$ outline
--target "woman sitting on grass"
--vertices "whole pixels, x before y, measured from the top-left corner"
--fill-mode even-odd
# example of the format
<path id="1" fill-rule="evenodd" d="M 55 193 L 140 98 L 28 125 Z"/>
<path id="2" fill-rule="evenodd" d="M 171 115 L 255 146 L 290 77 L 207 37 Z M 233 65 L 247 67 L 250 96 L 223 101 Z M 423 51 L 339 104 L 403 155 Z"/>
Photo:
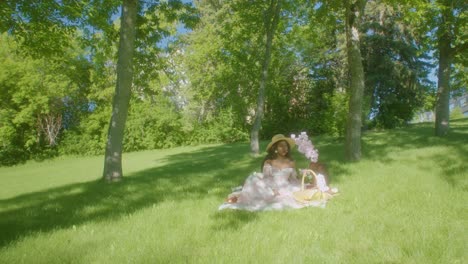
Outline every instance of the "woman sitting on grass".
<path id="1" fill-rule="evenodd" d="M 298 179 L 294 162 L 290 155 L 291 149 L 295 144 L 295 140 L 285 137 L 282 133 L 274 136 L 266 149 L 268 153 L 262 163 L 262 173 L 252 173 L 246 180 L 241 190 L 231 193 L 228 197 L 225 203 L 220 206 L 218 210 L 227 209 L 236 209 L 252 211 L 294 209 L 310 206 L 323 206 L 326 201 L 322 199 L 308 202 L 307 203 L 299 202 L 294 198 L 293 193 L 301 190 L 301 183 Z"/>

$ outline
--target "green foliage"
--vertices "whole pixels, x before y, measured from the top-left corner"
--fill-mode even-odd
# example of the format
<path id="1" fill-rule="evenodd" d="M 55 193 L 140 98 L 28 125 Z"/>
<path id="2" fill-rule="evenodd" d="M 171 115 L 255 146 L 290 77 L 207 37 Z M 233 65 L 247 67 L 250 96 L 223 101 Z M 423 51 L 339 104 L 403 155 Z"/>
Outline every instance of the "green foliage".
<path id="1" fill-rule="evenodd" d="M 131 106 L 125 132 L 124 151 L 167 148 L 188 144 L 244 141 L 248 139 L 257 100 L 262 59 L 264 55 L 264 21 L 267 2 L 225 1 L 202 1 L 190 3 L 179 1 L 140 1 Z M 116 16 L 122 1 L 61 1 L 45 0 L 41 1 L 1 1 L 0 6 L 0 32 L 9 32 L 2 36 L 0 50 L 0 164 L 11 164 L 33 158 L 40 159 L 58 154 L 102 154 L 105 146 L 113 93 L 115 89 L 117 45 L 120 20 Z M 283 10 L 273 46 L 261 138 L 266 139 L 277 133 L 287 134 L 305 131 L 312 135 L 325 134 L 343 137 L 347 112 L 348 96 L 346 92 L 348 81 L 344 27 L 343 1 L 282 1 Z M 441 12 L 446 2 L 419 1 L 373 1 L 368 3 L 364 19 L 362 51 L 367 79 L 363 118 L 365 127 L 397 127 L 406 123 L 417 109 L 433 109 L 436 97 L 435 88 L 426 78 L 428 68 L 426 55 L 435 49 Z M 452 88 L 461 92 L 466 86 L 466 57 L 463 52 L 466 45 L 466 6 L 455 0 L 452 27 L 454 59 Z M 61 117 L 62 123 L 56 136 L 46 134 L 44 125 Z"/>
<path id="2" fill-rule="evenodd" d="M 307 131 L 311 134 L 343 135 L 345 125 L 347 109 L 347 97 L 345 90 L 347 83 L 344 23 L 336 23 L 344 16 L 342 7 L 340 2 L 328 1 L 319 3 L 313 8 L 305 8 L 300 4 L 291 9 L 293 15 L 291 19 L 292 30 L 284 41 L 286 46 L 282 49 L 295 51 L 295 58 L 291 68 L 295 70 L 289 73 L 290 77 L 283 81 L 292 86 L 287 97 L 291 98 L 289 114 L 291 118 L 288 123 L 292 125 L 293 131 Z M 281 72 L 287 72 L 281 68 Z"/>
<path id="3" fill-rule="evenodd" d="M 78 126 L 64 131 L 63 138 L 59 147 L 60 153 L 63 154 L 70 154 L 91 155 L 104 154 L 105 143 L 107 137 L 108 121 L 110 113 L 110 105 L 105 105 L 103 106 L 99 106 L 92 111 L 83 116 Z"/>
<path id="4" fill-rule="evenodd" d="M 212 143 L 227 143 L 247 141 L 250 135 L 244 130 L 240 129 L 236 126 L 236 121 L 232 109 L 222 109 L 217 113 L 208 121 L 195 125 L 193 130 L 187 140 L 189 144 Z"/>
<path id="5" fill-rule="evenodd" d="M 147 101 L 132 100 L 128 119 L 125 131 L 124 148 L 125 151 L 132 151 L 148 149 L 159 149 L 180 146 L 184 139 L 185 134 L 182 125 L 180 116 L 175 110 L 173 105 L 164 98 L 156 98 L 156 101 Z"/>
<path id="6" fill-rule="evenodd" d="M 42 159 L 48 155 L 56 155 L 56 146 L 59 142 L 62 130 L 64 126 L 72 127 L 82 104 L 83 92 L 87 84 L 86 73 L 88 65 L 81 59 L 74 57 L 76 55 L 71 50 L 61 56 L 63 61 L 57 60 L 36 59 L 16 53 L 16 42 L 10 37 L 3 33 L 1 40 L 3 44 L 0 49 L 0 85 L 1 89 L 0 98 L 1 105 L 0 126 L 0 139 L 2 147 L 0 160 L 0 164 L 11 164 L 14 158 L 19 162 L 34 157 Z"/>
<path id="7" fill-rule="evenodd" d="M 271 90 L 268 95 L 269 97 L 266 114 L 264 120 L 263 129 L 265 138 L 269 138 L 277 133 L 284 133 L 288 134 L 292 132 L 302 131 L 306 131 L 314 135 L 322 134 L 337 135 L 341 133 L 343 122 L 341 106 L 346 106 L 346 102 L 343 94 L 335 91 L 332 85 L 324 81 L 320 81 L 314 82 L 306 81 L 300 85 L 297 81 L 295 87 L 283 87 L 283 89 Z M 345 113 L 348 110 L 344 109 Z"/>
<path id="8" fill-rule="evenodd" d="M 151 88 L 151 82 L 159 78 L 159 73 L 168 69 L 168 63 L 165 59 L 164 53 L 170 52 L 170 46 L 178 32 L 178 28 L 182 27 L 186 30 L 193 28 L 197 24 L 199 19 L 197 10 L 193 7 L 191 3 L 182 3 L 184 1 L 176 0 L 174 1 L 162 1 L 148 2 L 140 1 L 140 9 L 137 18 L 134 61 L 134 84 L 142 90 L 150 93 L 155 91 L 145 91 Z"/>
<path id="9" fill-rule="evenodd" d="M 418 44 L 417 38 L 411 28 L 405 27 L 403 21 L 406 11 L 397 4 L 391 5 L 383 3 L 374 2 L 369 4 L 366 14 L 366 22 L 362 31 L 367 33 L 362 44 L 366 78 L 366 98 L 368 103 L 367 114 L 372 120 L 371 125 L 387 128 L 394 128 L 405 124 L 412 119 L 414 113 L 422 107 L 424 103 L 425 96 L 430 87 L 427 78 L 429 65 L 423 61 L 427 60 L 422 46 Z"/>
<path id="10" fill-rule="evenodd" d="M 459 107 L 455 107 L 450 113 L 450 118 L 451 120 L 456 119 L 464 118 L 463 112 L 461 108 Z"/>
<path id="11" fill-rule="evenodd" d="M 193 32 L 182 39 L 183 46 L 179 47 L 185 50 L 183 62 L 187 78 L 194 93 L 189 103 L 197 118 L 202 121 L 220 109 L 228 107 L 232 108 L 239 121 L 236 125 L 241 128 L 249 109 L 256 100 L 258 88 L 258 79 L 260 75 L 260 68 L 259 61 L 260 55 L 258 27 L 248 25 L 258 23 L 259 17 L 252 21 L 252 13 L 259 11 L 258 5 L 254 10 L 240 10 L 242 6 L 247 4 L 240 1 L 235 1 L 223 4 L 221 8 L 214 3 L 202 1 L 199 6 L 201 14 L 201 20 L 197 28 Z"/>
<path id="12" fill-rule="evenodd" d="M 1 148 L 0 149 L 0 165 L 10 166 L 13 165 L 24 162 L 30 158 L 30 157 L 29 153 L 23 148 L 19 148 L 14 144 L 3 144 Z"/>

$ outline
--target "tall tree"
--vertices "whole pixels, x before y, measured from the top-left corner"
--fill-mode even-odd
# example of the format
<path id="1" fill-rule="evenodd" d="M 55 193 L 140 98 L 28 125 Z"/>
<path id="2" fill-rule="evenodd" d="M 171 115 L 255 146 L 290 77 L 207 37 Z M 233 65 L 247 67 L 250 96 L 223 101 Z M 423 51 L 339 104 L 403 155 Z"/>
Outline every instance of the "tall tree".
<path id="1" fill-rule="evenodd" d="M 123 0 L 118 56 L 117 71 L 117 81 L 113 100 L 112 113 L 109 126 L 104 165 L 103 178 L 108 181 L 117 181 L 122 179 L 122 153 L 125 124 L 127 117 L 132 85 L 133 71 L 133 62 L 132 64 L 134 50 L 136 30 L 136 21 L 138 6 L 138 0 Z"/>
<path id="2" fill-rule="evenodd" d="M 347 45 L 348 63 L 349 85 L 349 110 L 347 122 L 345 150 L 346 159 L 350 161 L 358 161 L 361 157 L 361 137 L 362 115 L 362 107 L 364 87 L 364 73 L 360 48 L 360 33 L 359 28 L 367 0 L 358 0 L 356 1 L 346 0 L 346 33 Z"/>
<path id="3" fill-rule="evenodd" d="M 251 136 L 250 140 L 251 152 L 256 155 L 259 154 L 259 133 L 264 112 L 265 98 L 265 87 L 268 81 L 268 73 L 271 57 L 271 52 L 274 35 L 279 22 L 279 18 L 281 9 L 281 0 L 270 0 L 269 6 L 265 14 L 265 20 L 264 22 L 266 38 L 265 45 L 265 54 L 262 63 L 261 77 L 260 78 L 258 95 L 257 104 L 254 121 L 251 131 Z"/>
<path id="4" fill-rule="evenodd" d="M 451 88 L 451 78 L 454 59 L 458 53 L 465 52 L 468 44 L 464 38 L 466 33 L 459 29 L 465 26 L 466 20 L 466 2 L 464 5 L 463 1 L 451 0 L 441 0 L 437 2 L 440 12 L 437 21 L 437 48 L 439 56 L 438 67 L 438 86 L 436 106 L 435 136 L 443 136 L 447 134 L 449 130 L 449 115 L 450 113 L 449 104 Z"/>
<path id="5" fill-rule="evenodd" d="M 300 125 L 294 130 L 300 129 L 308 131 L 312 134 L 330 134 L 344 136 L 347 113 L 347 96 L 344 89 L 347 85 L 346 79 L 346 39 L 344 23 L 336 23 L 342 21 L 345 11 L 341 0 L 315 1 L 312 7 L 309 6 L 303 16 L 296 15 L 297 19 L 294 26 L 295 36 L 298 40 L 294 42 L 300 59 L 305 67 L 302 72 L 306 73 L 305 78 L 294 78 L 308 80 L 307 89 L 302 93 L 304 101 L 295 105 L 302 105 L 303 109 L 298 109 L 302 116 L 304 123 L 296 121 L 294 123 Z M 300 91 L 295 91 L 296 98 Z M 310 6 L 310 0 L 305 3 Z"/>
<path id="6" fill-rule="evenodd" d="M 392 128 L 406 124 L 413 118 L 414 112 L 422 107 L 424 98 L 431 86 L 427 85 L 429 81 L 426 77 L 429 71 L 429 65 L 426 61 L 430 58 L 426 55 L 426 47 L 415 32 L 415 27 L 405 22 L 408 17 L 409 8 L 398 2 L 371 1 L 367 4 L 363 26 L 361 30 L 366 33 L 361 42 L 361 50 L 363 54 L 366 84 L 364 95 L 363 118 L 367 116 L 370 120 L 369 125 L 387 128 Z"/>
<path id="7" fill-rule="evenodd" d="M 435 134 L 438 136 L 443 136 L 447 134 L 449 129 L 449 117 L 450 83 L 451 67 L 453 59 L 453 51 L 451 44 L 453 41 L 453 34 L 450 29 L 453 25 L 453 7 L 451 3 L 453 1 L 441 1 L 442 6 L 441 15 L 441 22 L 437 31 L 438 39 L 439 65 L 438 74 L 438 82 L 437 86 L 438 88 L 436 106 Z"/>

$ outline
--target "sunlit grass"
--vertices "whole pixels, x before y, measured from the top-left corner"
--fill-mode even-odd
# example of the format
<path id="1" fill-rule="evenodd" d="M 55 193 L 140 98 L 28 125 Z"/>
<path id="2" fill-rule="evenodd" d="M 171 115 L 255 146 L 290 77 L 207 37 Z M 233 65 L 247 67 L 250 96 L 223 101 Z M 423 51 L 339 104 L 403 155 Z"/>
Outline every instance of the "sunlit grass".
<path id="1" fill-rule="evenodd" d="M 343 141 L 331 138 L 312 138 L 319 148 L 322 162 L 327 163 L 333 185 L 340 189 L 341 194 L 330 202 L 325 209 L 312 208 L 290 211 L 253 213 L 238 211 L 217 211 L 218 207 L 233 186 L 239 185 L 251 171 L 258 171 L 261 157 L 252 159 L 248 153 L 248 144 L 211 145 L 124 154 L 125 181 L 110 185 L 98 181 L 102 171 L 103 157 L 65 157 L 40 163 L 32 162 L 12 168 L 0 168 L 0 263 L 465 263 L 467 258 L 467 205 L 468 118 L 452 122 L 452 134 L 446 138 L 435 138 L 430 123 L 399 130 L 365 133 L 363 140 L 363 153 L 365 158 L 359 163 L 346 164 L 343 160 Z M 296 153 L 298 167 L 305 167 L 306 161 Z"/>

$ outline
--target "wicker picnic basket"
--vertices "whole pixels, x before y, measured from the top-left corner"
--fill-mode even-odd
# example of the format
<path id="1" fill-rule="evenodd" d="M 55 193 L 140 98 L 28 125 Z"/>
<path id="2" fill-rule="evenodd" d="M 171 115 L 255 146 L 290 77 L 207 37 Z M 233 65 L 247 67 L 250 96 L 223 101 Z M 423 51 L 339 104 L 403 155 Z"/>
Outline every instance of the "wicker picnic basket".
<path id="1" fill-rule="evenodd" d="M 312 174 L 316 182 L 318 177 L 316 173 L 312 170 L 308 169 L 303 171 L 302 176 L 301 186 L 301 190 L 293 193 L 295 200 L 301 203 L 307 204 L 313 201 L 319 201 L 331 199 L 332 195 L 326 192 L 321 192 L 318 188 L 306 189 L 304 188 L 304 184 L 305 178 L 309 173 Z"/>

